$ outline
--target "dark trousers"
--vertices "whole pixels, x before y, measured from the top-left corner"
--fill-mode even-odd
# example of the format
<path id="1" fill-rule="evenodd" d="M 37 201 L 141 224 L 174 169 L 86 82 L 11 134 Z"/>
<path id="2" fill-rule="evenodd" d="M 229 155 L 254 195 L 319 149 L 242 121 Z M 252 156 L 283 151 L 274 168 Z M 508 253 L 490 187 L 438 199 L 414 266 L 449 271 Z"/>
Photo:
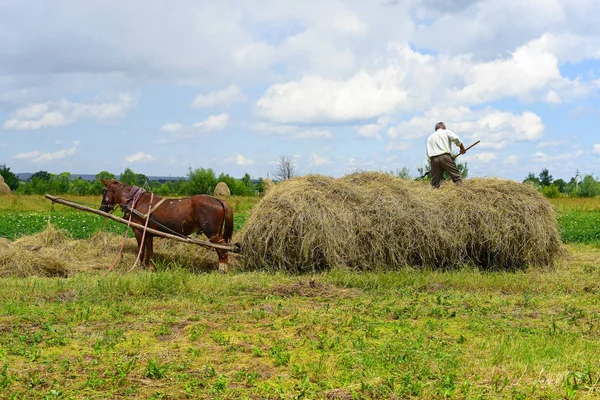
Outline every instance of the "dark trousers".
<path id="1" fill-rule="evenodd" d="M 452 158 L 449 154 L 442 154 L 442 155 L 431 157 L 431 178 L 432 176 L 431 185 L 435 188 L 439 188 L 443 175 L 444 170 L 449 174 L 452 179 L 454 183 L 459 184 L 462 182 L 462 178 L 461 174 Z"/>

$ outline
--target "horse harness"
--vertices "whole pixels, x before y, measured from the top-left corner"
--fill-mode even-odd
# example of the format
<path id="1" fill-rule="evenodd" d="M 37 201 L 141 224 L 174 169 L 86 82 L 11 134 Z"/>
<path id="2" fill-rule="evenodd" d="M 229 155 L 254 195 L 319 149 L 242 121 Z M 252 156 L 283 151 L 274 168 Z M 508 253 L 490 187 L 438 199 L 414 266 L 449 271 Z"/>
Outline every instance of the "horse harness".
<path id="1" fill-rule="evenodd" d="M 188 237 L 178 232 L 173 230 L 168 227 L 149 217 L 161 204 L 169 198 L 163 198 L 157 203 L 153 206 L 150 204 L 151 207 L 148 212 L 144 214 L 139 211 L 135 209 L 137 203 L 146 192 L 146 190 L 142 188 L 137 186 L 133 186 L 129 193 L 127 198 L 125 204 L 119 204 L 124 213 L 123 218 L 129 218 L 129 213 L 132 212 L 144 220 L 148 218 L 151 222 L 155 224 L 164 230 L 170 232 L 170 233 L 183 238 L 187 238 Z"/>

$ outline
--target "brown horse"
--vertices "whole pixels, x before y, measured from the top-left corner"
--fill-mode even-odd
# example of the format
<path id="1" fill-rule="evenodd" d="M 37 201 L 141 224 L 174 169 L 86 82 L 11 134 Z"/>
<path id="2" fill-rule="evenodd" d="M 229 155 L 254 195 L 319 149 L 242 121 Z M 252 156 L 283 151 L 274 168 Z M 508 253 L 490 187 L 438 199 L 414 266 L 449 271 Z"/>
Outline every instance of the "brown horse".
<path id="1" fill-rule="evenodd" d="M 131 221 L 145 226 L 146 220 L 145 215 L 151 210 L 148 227 L 157 230 L 172 234 L 188 236 L 193 233 L 205 234 L 212 243 L 229 244 L 233 231 L 233 211 L 228 203 L 208 195 L 197 195 L 180 199 L 165 199 L 161 197 L 117 181 L 113 179 L 107 181 L 102 179 L 105 186 L 100 210 L 107 212 L 114 210 L 115 206 L 120 206 L 124 212 L 124 218 L 129 219 L 131 209 L 135 210 L 131 216 Z M 152 265 L 153 247 L 153 235 L 146 231 L 142 244 L 143 230 L 134 228 L 134 232 L 138 245 L 138 252 L 142 248 L 140 257 L 144 266 Z M 219 260 L 219 270 L 227 273 L 228 259 L 228 251 L 216 248 Z M 152 196 L 152 206 L 149 205 Z"/>

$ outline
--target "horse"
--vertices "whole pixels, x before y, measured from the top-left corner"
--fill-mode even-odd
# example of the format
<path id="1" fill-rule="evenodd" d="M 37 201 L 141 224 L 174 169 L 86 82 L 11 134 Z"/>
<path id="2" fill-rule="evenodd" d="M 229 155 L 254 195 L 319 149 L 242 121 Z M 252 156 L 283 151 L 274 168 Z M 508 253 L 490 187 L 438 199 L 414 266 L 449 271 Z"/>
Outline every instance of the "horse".
<path id="1" fill-rule="evenodd" d="M 192 233 L 205 234 L 211 243 L 228 244 L 232 238 L 233 230 L 233 211 L 227 202 L 208 195 L 201 194 L 179 199 L 170 199 L 159 196 L 135 186 L 131 186 L 120 182 L 115 179 L 106 180 L 101 179 L 104 186 L 100 211 L 111 212 L 119 205 L 125 213 L 123 217 L 141 225 L 146 225 L 146 214 L 150 212 L 148 223 L 148 228 L 188 237 Z M 153 235 L 146 231 L 145 236 L 142 229 L 133 228 L 138 245 L 141 260 L 144 267 L 152 266 L 153 248 Z M 226 273 L 228 268 L 228 251 L 221 249 L 215 249 L 218 255 L 220 272 Z"/>

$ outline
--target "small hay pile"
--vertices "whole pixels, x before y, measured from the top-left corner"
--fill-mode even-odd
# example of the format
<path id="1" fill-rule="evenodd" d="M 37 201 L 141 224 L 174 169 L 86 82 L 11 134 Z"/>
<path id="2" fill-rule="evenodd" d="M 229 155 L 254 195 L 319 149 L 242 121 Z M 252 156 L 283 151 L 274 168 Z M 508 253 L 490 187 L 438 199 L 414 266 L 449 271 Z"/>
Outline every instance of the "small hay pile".
<path id="1" fill-rule="evenodd" d="M 73 239 L 52 225 L 48 225 L 46 230 L 37 234 L 20 238 L 12 242 L 6 239 L 0 238 L 0 277 L 54 276 L 63 277 L 70 276 L 79 272 L 106 271 L 112 263 L 120 248 L 123 240 L 123 235 L 104 232 L 98 232 L 88 239 L 82 240 Z M 175 265 L 195 271 L 213 271 L 218 269 L 218 259 L 215 251 L 197 246 L 165 239 L 154 238 L 155 263 L 165 266 Z M 134 238 L 128 238 L 119 262 L 115 269 L 119 271 L 127 271 L 132 267 L 137 256 L 137 245 Z M 230 265 L 235 266 L 235 259 L 230 256 Z M 139 264 L 136 269 L 141 270 Z"/>
<path id="2" fill-rule="evenodd" d="M 0 175 L 0 195 L 6 195 L 11 194 L 11 192 L 10 188 L 5 182 L 4 178 Z"/>
<path id="3" fill-rule="evenodd" d="M 224 182 L 219 182 L 216 186 L 214 190 L 214 196 L 221 197 L 227 197 L 231 196 L 230 190 L 226 183 Z"/>
<path id="4" fill-rule="evenodd" d="M 350 175 L 337 179 L 314 175 L 284 181 L 271 190 L 252 210 L 239 238 L 243 250 L 245 267 L 250 269 L 285 270 L 300 272 L 316 271 L 338 266 L 363 270 L 409 266 L 432 268 L 448 268 L 466 265 L 503 269 L 521 267 L 528 265 L 551 265 L 563 251 L 553 209 L 543 196 L 529 186 L 511 181 L 495 179 L 468 179 L 460 187 L 448 182 L 436 191 L 426 183 L 400 179 L 387 174 L 370 172 Z"/>
<path id="5" fill-rule="evenodd" d="M 265 178 L 263 181 L 263 190 L 264 194 L 268 193 L 274 186 L 275 188 L 275 183 L 269 178 Z"/>

